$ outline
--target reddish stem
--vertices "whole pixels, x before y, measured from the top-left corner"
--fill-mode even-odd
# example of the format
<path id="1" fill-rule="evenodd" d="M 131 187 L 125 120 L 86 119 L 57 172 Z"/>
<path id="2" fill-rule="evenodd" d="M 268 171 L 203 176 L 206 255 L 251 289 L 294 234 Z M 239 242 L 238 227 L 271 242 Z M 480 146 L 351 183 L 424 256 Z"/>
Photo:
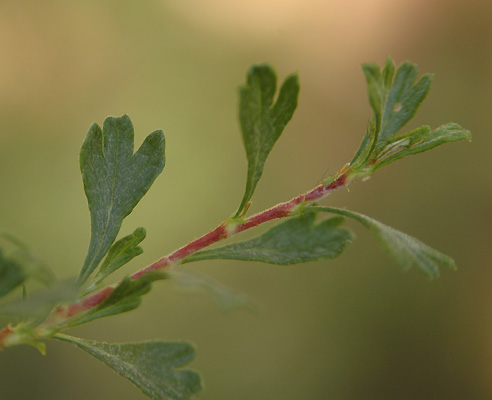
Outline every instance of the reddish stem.
<path id="1" fill-rule="evenodd" d="M 235 226 L 222 223 L 215 229 L 166 256 L 158 260 L 152 264 L 131 275 L 130 279 L 137 279 L 144 275 L 148 272 L 162 269 L 178 263 L 188 256 L 198 251 L 233 235 L 272 220 L 290 216 L 294 212 L 296 207 L 306 203 L 311 203 L 319 200 L 327 196 L 332 192 L 342 187 L 346 186 L 351 182 L 347 178 L 347 172 L 342 170 L 344 172 L 332 182 L 326 185 L 322 184 L 309 191 L 294 198 L 250 217 Z M 113 291 L 114 287 L 107 287 L 63 309 L 58 308 L 56 312 L 60 318 L 63 314 L 67 317 L 70 317 L 97 306 L 103 302 Z"/>
<path id="2" fill-rule="evenodd" d="M 345 174 L 342 174 L 334 181 L 327 185 L 320 185 L 308 192 L 300 195 L 286 202 L 277 205 L 271 208 L 250 217 L 243 223 L 237 226 L 234 233 L 238 233 L 272 220 L 289 216 L 295 207 L 303 203 L 309 203 L 320 200 L 341 187 L 345 186 L 347 178 Z"/>
<path id="3" fill-rule="evenodd" d="M 94 307 L 100 304 L 115 290 L 111 287 L 107 287 L 86 298 L 79 302 L 70 305 L 68 308 L 67 316 L 70 317 L 79 313 L 83 311 Z"/>
<path id="4" fill-rule="evenodd" d="M 228 237 L 228 232 L 226 226 L 221 223 L 218 227 L 201 237 L 193 241 L 169 255 L 160 259 L 149 266 L 137 272 L 131 276 L 131 279 L 137 279 L 149 271 L 161 269 L 177 262 L 194 253 L 199 250 Z"/>

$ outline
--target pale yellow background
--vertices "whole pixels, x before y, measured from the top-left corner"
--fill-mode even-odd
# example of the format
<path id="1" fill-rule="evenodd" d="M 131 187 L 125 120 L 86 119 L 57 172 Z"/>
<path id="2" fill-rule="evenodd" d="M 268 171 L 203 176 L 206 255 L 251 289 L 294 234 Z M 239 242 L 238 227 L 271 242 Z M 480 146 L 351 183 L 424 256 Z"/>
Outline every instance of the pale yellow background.
<path id="1" fill-rule="evenodd" d="M 72 334 L 96 340 L 127 341 L 157 338 L 191 340 L 199 350 L 192 367 L 202 371 L 206 387 L 199 399 L 208 400 L 394 400 L 492 399 L 492 273 L 491 266 L 492 144 L 492 5 L 491 1 L 367 0 L 323 0 L 31 1 L 0 0 L 0 227 L 24 239 L 51 265 L 60 279 L 75 276 L 82 263 L 89 240 L 89 218 L 78 167 L 78 151 L 90 125 L 110 115 L 129 114 L 135 125 L 138 145 L 154 129 L 164 129 L 167 141 L 167 166 L 153 188 L 123 225 L 122 235 L 144 225 L 149 236 L 143 243 L 145 252 L 124 271 L 132 272 L 211 229 L 236 209 L 243 192 L 246 163 L 236 119 L 237 89 L 252 62 L 270 62 L 282 77 L 298 70 L 302 86 L 298 111 L 269 158 L 251 208 L 254 212 L 302 193 L 342 166 L 354 154 L 370 116 L 361 62 L 383 62 L 389 53 L 399 63 L 407 59 L 417 63 L 423 72 L 436 73 L 433 90 L 410 127 L 456 121 L 472 131 L 474 142 L 448 145 L 426 154 L 406 159 L 378 172 L 368 183 L 359 183 L 324 202 L 368 214 L 413 235 L 457 259 L 458 272 L 443 269 L 439 280 L 430 282 L 416 270 L 404 274 L 361 226 L 351 224 L 359 238 L 340 259 L 290 267 L 223 261 L 199 263 L 189 266 L 250 295 L 261 307 L 256 315 L 242 309 L 224 314 L 209 296 L 178 293 L 166 283 L 157 283 L 140 310 L 77 329 Z M 135 387 L 85 354 L 63 343 L 49 343 L 46 358 L 31 348 L 19 347 L 0 353 L 0 398 L 7 400 L 146 399 Z"/>

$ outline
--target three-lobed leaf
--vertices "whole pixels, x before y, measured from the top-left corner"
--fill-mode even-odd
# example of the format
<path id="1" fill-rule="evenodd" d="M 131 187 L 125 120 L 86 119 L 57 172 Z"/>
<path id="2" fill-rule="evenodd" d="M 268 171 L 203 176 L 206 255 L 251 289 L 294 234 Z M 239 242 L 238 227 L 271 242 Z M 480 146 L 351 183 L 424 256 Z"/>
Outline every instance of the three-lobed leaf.
<path id="1" fill-rule="evenodd" d="M 275 104 L 273 103 L 276 92 L 277 79 L 274 71 L 269 65 L 256 65 L 249 69 L 246 84 L 240 88 L 240 96 L 239 117 L 243 141 L 246 152 L 248 164 L 247 181 L 244 195 L 236 214 L 238 216 L 245 212 L 263 171 L 266 160 L 274 145 L 282 133 L 286 125 L 290 120 L 297 106 L 299 84 L 297 74 L 293 74 L 286 78 L 280 90 Z"/>
<path id="2" fill-rule="evenodd" d="M 439 263 L 454 269 L 456 268 L 455 261 L 450 257 L 432 248 L 415 238 L 405 233 L 399 231 L 380 222 L 362 214 L 348 210 L 330 207 L 311 207 L 311 209 L 337 214 L 351 218 L 359 222 L 372 231 L 381 244 L 394 258 L 404 269 L 409 269 L 412 265 L 416 265 L 431 278 L 439 276 Z"/>
<path id="3" fill-rule="evenodd" d="M 354 236 L 350 231 L 339 226 L 344 221 L 343 217 L 334 217 L 315 224 L 316 212 L 309 212 L 289 219 L 276 225 L 263 234 L 255 238 L 209 250 L 200 251 L 185 259 L 182 263 L 211 259 L 232 259 L 248 261 L 259 261 L 273 264 L 288 265 L 338 257 L 348 245 L 353 242 Z"/>
<path id="4" fill-rule="evenodd" d="M 81 339 L 58 333 L 55 338 L 69 343 L 85 351 L 105 364 L 140 388 L 144 394 L 154 400 L 192 400 L 202 387 L 199 374 L 194 371 L 180 368 L 188 364 L 195 357 L 195 351 L 192 345 L 186 342 L 174 342 L 152 341 L 133 343 L 112 344 Z"/>
<path id="5" fill-rule="evenodd" d="M 97 267 L 110 248 L 117 236 L 123 220 L 133 209 L 148 190 L 156 178 L 164 168 L 165 160 L 164 154 L 165 144 L 163 132 L 159 130 L 152 133 L 147 137 L 137 152 L 134 155 L 134 132 L 132 123 L 129 117 L 125 115 L 120 118 L 110 117 L 106 119 L 102 130 L 96 123 L 91 127 L 80 152 L 80 166 L 91 216 L 91 238 L 88 253 L 79 276 L 79 282 L 83 283 Z"/>

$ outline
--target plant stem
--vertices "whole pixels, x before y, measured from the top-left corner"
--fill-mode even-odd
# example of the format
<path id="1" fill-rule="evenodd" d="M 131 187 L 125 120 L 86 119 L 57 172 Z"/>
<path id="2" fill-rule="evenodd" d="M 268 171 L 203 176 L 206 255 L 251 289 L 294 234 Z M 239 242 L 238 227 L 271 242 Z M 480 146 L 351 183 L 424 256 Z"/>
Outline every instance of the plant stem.
<path id="1" fill-rule="evenodd" d="M 301 212 L 303 206 L 321 200 L 340 188 L 348 186 L 354 179 L 355 175 L 351 174 L 352 170 L 344 167 L 333 181 L 327 184 L 321 184 L 311 190 L 288 201 L 279 204 L 245 219 L 229 218 L 211 231 L 133 274 L 129 277 L 135 280 L 149 272 L 161 270 L 180 263 L 183 259 L 200 250 L 236 234 L 270 221 L 295 215 Z M 48 337 L 57 330 L 56 326 L 62 326 L 69 318 L 98 306 L 109 296 L 117 285 L 117 284 L 105 287 L 94 293 L 76 302 L 66 306 L 58 306 L 42 324 L 37 327 L 36 331 L 39 335 L 39 338 Z M 14 332 L 9 326 L 0 331 L 0 351 L 8 336 Z"/>
<path id="2" fill-rule="evenodd" d="M 225 221 L 208 233 L 194 240 L 188 244 L 165 256 L 130 276 L 131 279 L 137 279 L 148 272 L 161 270 L 177 264 L 185 258 L 198 251 L 213 244 L 246 230 L 272 220 L 287 217 L 295 214 L 297 207 L 323 199 L 336 190 L 349 185 L 351 181 L 347 172 L 340 174 L 332 183 L 325 185 L 321 184 L 313 189 L 290 200 L 279 204 L 271 208 L 256 214 L 238 223 Z M 102 302 L 114 290 L 110 287 L 106 287 L 77 303 L 70 305 L 68 315 L 72 316 L 96 306 Z"/>

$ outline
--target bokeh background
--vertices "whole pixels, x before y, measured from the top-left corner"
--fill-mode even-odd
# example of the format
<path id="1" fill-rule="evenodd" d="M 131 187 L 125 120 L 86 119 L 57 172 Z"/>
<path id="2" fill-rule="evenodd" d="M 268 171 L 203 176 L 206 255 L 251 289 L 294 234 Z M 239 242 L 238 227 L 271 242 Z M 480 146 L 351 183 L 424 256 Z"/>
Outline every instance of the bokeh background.
<path id="1" fill-rule="evenodd" d="M 157 283 L 139 310 L 73 330 L 72 334 L 96 340 L 125 342 L 155 338 L 188 340 L 197 344 L 198 354 L 191 366 L 201 371 L 206 385 L 200 400 L 285 399 L 379 400 L 384 399 L 492 399 L 492 272 L 491 268 L 492 200 L 491 156 L 492 144 L 492 3 L 487 1 L 301 0 L 155 0 L 17 1 L 1 0 L 0 13 L 0 228 L 25 240 L 63 279 L 77 275 L 89 241 L 89 217 L 78 167 L 78 151 L 90 125 L 110 115 L 129 114 L 135 124 L 137 144 L 154 129 L 164 129 L 167 141 L 167 165 L 161 177 L 121 228 L 124 235 L 143 225 L 149 234 L 143 245 L 145 252 L 123 272 L 132 272 L 211 229 L 236 209 L 243 192 L 246 163 L 237 122 L 237 88 L 251 63 L 270 62 L 281 77 L 298 70 L 302 84 L 299 109 L 269 158 L 254 199 L 252 213 L 302 193 L 345 164 L 356 150 L 370 115 L 364 79 L 359 67 L 362 62 L 383 62 L 389 54 L 399 63 L 408 59 L 437 76 L 432 91 L 409 128 L 455 121 L 472 131 L 473 143 L 452 144 L 399 162 L 378 172 L 369 182 L 354 184 L 349 191 L 338 192 L 323 203 L 363 212 L 412 235 L 457 259 L 458 272 L 443 269 L 440 279 L 431 282 L 416 269 L 404 274 L 361 226 L 352 225 L 359 239 L 337 260 L 287 267 L 224 261 L 196 263 L 189 267 L 248 294 L 260 306 L 257 314 L 242 309 L 224 313 L 209 295 L 181 293 L 165 283 Z M 17 347 L 0 353 L 0 397 L 5 400 L 42 399 L 146 399 L 140 391 L 88 355 L 63 343 L 49 343 L 46 358 L 32 348 Z"/>

